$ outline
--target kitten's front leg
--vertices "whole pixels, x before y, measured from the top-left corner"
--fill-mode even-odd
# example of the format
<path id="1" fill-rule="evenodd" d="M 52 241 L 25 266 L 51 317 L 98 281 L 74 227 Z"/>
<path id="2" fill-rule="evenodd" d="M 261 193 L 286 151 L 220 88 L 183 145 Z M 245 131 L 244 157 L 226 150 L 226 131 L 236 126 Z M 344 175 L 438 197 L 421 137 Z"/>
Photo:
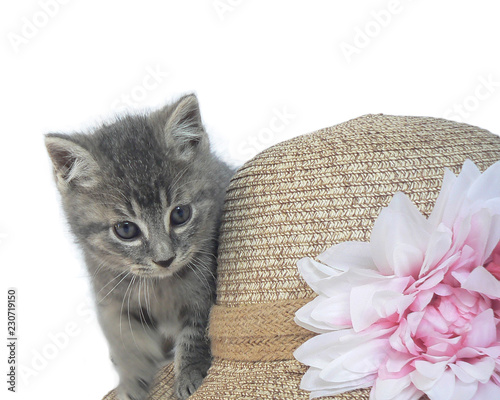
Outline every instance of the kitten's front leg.
<path id="1" fill-rule="evenodd" d="M 119 375 L 120 381 L 117 390 L 119 400 L 144 400 L 148 397 L 149 391 L 158 368 L 156 362 L 152 359 L 147 359 L 144 354 L 137 353 L 133 356 L 129 355 L 126 356 L 122 353 L 117 357 L 115 352 L 112 356 Z"/>
<path id="2" fill-rule="evenodd" d="M 164 357 L 162 336 L 155 326 L 146 324 L 138 315 L 126 312 L 121 315 L 113 313 L 114 309 L 101 314 L 101 325 L 108 340 L 112 360 L 119 375 L 120 382 L 117 391 L 119 400 L 145 400 L 148 396 L 150 387 Z"/>
<path id="3" fill-rule="evenodd" d="M 179 399 L 184 400 L 196 391 L 201 384 L 211 364 L 210 342 L 206 335 L 206 331 L 207 321 L 201 320 L 196 321 L 194 316 L 187 321 L 176 343 L 175 367 L 176 377 L 176 393 Z"/>

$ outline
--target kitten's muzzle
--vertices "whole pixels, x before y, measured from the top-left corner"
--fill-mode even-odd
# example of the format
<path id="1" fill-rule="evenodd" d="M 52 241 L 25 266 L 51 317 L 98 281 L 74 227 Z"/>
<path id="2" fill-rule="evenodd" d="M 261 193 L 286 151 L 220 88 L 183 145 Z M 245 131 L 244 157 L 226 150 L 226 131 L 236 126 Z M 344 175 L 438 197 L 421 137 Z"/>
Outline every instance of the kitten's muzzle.
<path id="1" fill-rule="evenodd" d="M 153 260 L 153 264 L 154 263 L 159 266 L 163 268 L 167 268 L 171 265 L 175 258 L 176 257 L 172 257 L 166 260 L 156 261 Z"/>

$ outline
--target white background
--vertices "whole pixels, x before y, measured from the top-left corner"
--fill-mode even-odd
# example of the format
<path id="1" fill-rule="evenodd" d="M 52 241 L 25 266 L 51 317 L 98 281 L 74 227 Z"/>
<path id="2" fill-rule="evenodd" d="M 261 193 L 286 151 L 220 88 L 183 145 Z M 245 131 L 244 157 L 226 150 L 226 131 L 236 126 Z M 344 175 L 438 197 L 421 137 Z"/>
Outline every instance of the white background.
<path id="1" fill-rule="evenodd" d="M 7 368 L 6 333 L 2 333 L 1 398 L 32 399 L 99 399 L 118 382 L 107 354 L 107 348 L 95 320 L 85 268 L 64 222 L 43 141 L 43 133 L 82 130 L 109 119 L 126 108 L 136 110 L 158 107 L 190 91 L 198 93 L 203 117 L 217 152 L 230 163 L 239 164 L 269 145 L 368 113 L 378 113 L 445 117 L 500 132 L 500 31 L 498 1 L 417 0 L 367 1 L 281 1 L 247 0 L 167 1 L 27 0 L 3 2 L 0 11 L 2 35 L 1 47 L 0 242 L 2 310 L 6 309 L 7 287 L 18 288 L 18 381 L 16 394 L 7 393 L 6 374 Z M 2 312 L 2 331 L 6 332 L 6 312 Z"/>

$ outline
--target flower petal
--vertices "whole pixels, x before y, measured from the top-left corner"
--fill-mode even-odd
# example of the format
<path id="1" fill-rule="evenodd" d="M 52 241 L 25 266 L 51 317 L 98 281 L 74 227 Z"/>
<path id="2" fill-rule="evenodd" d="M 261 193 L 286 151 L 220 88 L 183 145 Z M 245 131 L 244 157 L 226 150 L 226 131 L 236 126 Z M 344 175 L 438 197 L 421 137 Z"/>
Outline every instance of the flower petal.
<path id="1" fill-rule="evenodd" d="M 487 309 L 472 320 L 470 330 L 467 335 L 465 342 L 464 341 L 465 346 L 474 347 L 489 347 L 497 341 L 497 330 L 496 323 L 492 309 Z"/>
<path id="2" fill-rule="evenodd" d="M 455 392 L 455 382 L 456 378 L 453 372 L 449 368 L 442 373 L 442 374 L 434 383 L 429 389 L 424 391 L 431 400 L 451 400 L 454 392 Z"/>
<path id="3" fill-rule="evenodd" d="M 311 311 L 311 318 L 319 324 L 323 324 L 325 326 L 330 327 L 330 331 L 333 329 L 352 328 L 352 324 L 350 314 L 349 297 L 348 293 L 341 292 L 335 296 L 327 298 L 322 296 L 320 297 L 324 300 Z"/>
<path id="4" fill-rule="evenodd" d="M 396 273 L 399 276 L 406 276 L 410 275 L 416 278 L 418 275 L 431 232 L 430 226 L 425 218 L 404 193 L 397 192 L 388 207 L 384 208 L 375 222 L 370 241 L 372 257 L 375 264 L 380 272 L 385 275 L 391 275 Z M 411 256 L 402 258 L 400 249 L 402 245 L 406 249 L 412 248 Z"/>
<path id="5" fill-rule="evenodd" d="M 370 251 L 370 244 L 367 242 L 357 242 L 352 241 L 348 242 L 344 242 L 331 247 L 322 253 L 316 258 L 328 266 L 341 270 L 345 270 L 354 268 L 357 269 L 376 269 L 375 265 L 372 259 Z"/>
<path id="6" fill-rule="evenodd" d="M 446 169 L 441 191 L 434 208 L 429 218 L 429 222 L 435 227 L 441 222 L 451 228 L 465 200 L 466 194 L 469 190 L 473 182 L 480 177 L 481 173 L 472 161 L 466 160 L 457 178 L 451 171 Z"/>
<path id="7" fill-rule="evenodd" d="M 295 315 L 295 322 L 302 327 L 317 333 L 324 333 L 332 331 L 334 329 L 350 328 L 350 321 L 348 300 L 348 296 L 345 296 L 347 301 L 341 301 L 342 294 L 341 292 L 337 298 L 330 298 L 322 296 L 319 296 L 298 310 Z"/>
<path id="8" fill-rule="evenodd" d="M 500 283 L 488 270 L 481 266 L 479 266 L 472 271 L 467 278 L 462 284 L 462 288 L 484 294 L 485 295 L 492 299 L 500 299 Z"/>
<path id="9" fill-rule="evenodd" d="M 333 360 L 368 342 L 381 338 L 387 338 L 391 335 L 395 328 L 389 328 L 382 326 L 378 326 L 370 332 L 367 331 L 362 334 L 357 334 L 351 329 L 345 329 L 322 334 L 314 337 L 308 340 L 294 351 L 294 357 L 299 361 L 307 365 L 318 368 L 324 368 Z"/>
<path id="10" fill-rule="evenodd" d="M 492 215 L 491 211 L 485 207 L 468 215 L 462 220 L 457 221 L 453 229 L 455 236 L 453 246 L 453 250 L 457 252 L 463 247 L 467 246 L 474 250 L 473 257 L 471 260 L 472 266 L 483 265 L 486 260 L 491 254 L 500 239 L 500 215 Z"/>
<path id="11" fill-rule="evenodd" d="M 311 391 L 310 397 L 311 399 L 325 396 L 332 396 L 356 389 L 361 388 L 366 388 L 372 386 L 375 379 L 375 377 L 371 376 L 348 382 L 343 382 L 339 384 L 325 381 L 319 377 L 320 372 L 321 370 L 317 368 L 309 368 L 302 378 L 300 388 L 304 390 Z"/>
<path id="12" fill-rule="evenodd" d="M 451 398 L 454 400 L 469 400 L 473 399 L 477 391 L 478 387 L 478 383 L 479 382 L 475 381 L 468 383 L 463 382 L 459 379 L 455 379 L 455 384 L 454 391 Z"/>
<path id="13" fill-rule="evenodd" d="M 389 349 L 388 342 L 384 339 L 378 339 L 369 341 L 352 348 L 341 356 L 331 361 L 323 370 L 320 375 L 322 379 L 331 382 L 335 382 L 339 383 L 345 381 L 349 381 L 373 374 L 377 372 L 381 364 L 387 357 L 387 352 Z"/>
<path id="14" fill-rule="evenodd" d="M 445 168 L 443 180 L 440 192 L 436 201 L 433 209 L 428 219 L 429 223 L 435 228 L 443 221 L 443 217 L 446 211 L 450 212 L 450 198 L 455 190 L 454 191 L 458 177 L 449 169 Z M 459 205 L 455 203 L 454 202 L 456 208 Z M 479 172 L 479 170 L 475 169 Z M 462 170 L 463 173 L 463 167 Z"/>
<path id="15" fill-rule="evenodd" d="M 416 356 L 421 354 L 422 350 L 414 341 L 412 335 L 411 328 L 407 320 L 404 319 L 400 321 L 399 325 L 394 333 L 390 338 L 390 343 L 393 349 L 404 354 Z M 392 353 L 391 356 L 392 359 Z"/>
<path id="16" fill-rule="evenodd" d="M 434 363 L 423 360 L 417 360 L 414 362 L 415 370 L 410 374 L 411 380 L 416 387 L 420 390 L 427 393 L 428 390 L 430 390 L 437 380 L 441 378 L 447 366 L 448 361 L 443 361 Z"/>
<path id="17" fill-rule="evenodd" d="M 475 382 L 477 383 L 477 380 L 463 369 L 461 367 L 462 361 L 458 361 L 449 365 L 450 368 L 458 379 L 462 382 L 466 384 L 472 384 Z M 477 388 L 477 384 L 476 385 L 476 390 Z M 468 363 L 464 363 L 467 364 L 468 366 Z"/>
<path id="18" fill-rule="evenodd" d="M 425 253 L 425 257 L 419 274 L 419 278 L 423 277 L 428 273 L 430 269 L 436 267 L 438 263 L 445 255 L 449 250 L 451 246 L 452 242 L 452 230 L 443 224 L 439 224 L 435 231 L 431 233 L 429 241 L 428 247 Z"/>
<path id="19" fill-rule="evenodd" d="M 337 276 L 343 273 L 343 271 L 336 270 L 332 268 L 319 263 L 312 259 L 308 257 L 300 259 L 297 263 L 298 269 L 302 277 L 312 289 L 318 293 L 316 287 L 316 283 L 321 281 L 331 276 Z"/>
<path id="20" fill-rule="evenodd" d="M 376 293 L 383 291 L 384 292 L 391 292 L 395 296 L 402 293 L 406 288 L 410 282 L 411 278 L 408 277 L 404 278 L 398 278 L 388 279 L 370 284 L 355 287 L 351 290 L 350 299 L 352 327 L 358 332 L 367 328 L 384 316 L 382 316 L 377 313 L 373 303 L 373 299 Z"/>
<path id="21" fill-rule="evenodd" d="M 395 314 L 401 316 L 406 310 L 414 301 L 414 295 L 405 295 L 401 293 L 395 291 L 387 290 L 377 291 L 373 296 L 372 303 L 374 309 L 379 316 L 383 318 L 387 318 Z"/>
<path id="22" fill-rule="evenodd" d="M 476 380 L 482 383 L 485 383 L 489 381 L 493 372 L 495 368 L 495 360 L 489 357 L 484 357 L 478 360 L 475 359 L 470 362 L 458 361 L 457 360 L 456 365 L 462 369 L 462 371 Z"/>
<path id="23" fill-rule="evenodd" d="M 375 282 L 386 280 L 388 279 L 377 271 L 369 269 L 363 270 L 350 269 L 336 276 L 329 277 L 315 282 L 315 289 L 317 293 L 332 297 L 336 296 L 340 293 L 348 295 L 353 287 Z"/>
<path id="24" fill-rule="evenodd" d="M 424 261 L 425 253 L 420 249 L 412 244 L 404 243 L 399 243 L 394 246 L 392 264 L 394 268 L 394 274 L 399 277 L 410 276 L 418 278 Z"/>
<path id="25" fill-rule="evenodd" d="M 496 162 L 474 180 L 468 192 L 468 198 L 472 201 L 478 201 L 500 197 L 500 162 Z M 473 163 L 468 160 L 466 161 L 467 167 Z M 463 168 L 466 168 L 465 163 Z"/>
<path id="26" fill-rule="evenodd" d="M 370 396 L 370 399 L 383 400 L 390 400 L 395 399 L 407 388 L 411 385 L 411 381 L 408 375 L 404 377 L 399 379 L 377 379 L 372 390 L 373 396 Z M 415 388 L 413 391 L 416 392 Z"/>
<path id="27" fill-rule="evenodd" d="M 323 334 L 314 337 L 308 340 L 294 351 L 294 356 L 296 359 L 304 364 L 317 368 L 324 368 L 333 359 L 341 354 L 340 352 L 335 350 L 335 347 L 339 340 L 345 336 L 351 338 L 352 334 L 351 330 L 343 330 L 341 331 L 336 331 Z"/>
<path id="28" fill-rule="evenodd" d="M 488 382 L 484 384 L 480 384 L 477 391 L 476 396 L 477 399 L 486 399 L 491 400 L 496 399 L 500 399 L 500 386 L 491 381 Z"/>
<path id="29" fill-rule="evenodd" d="M 437 362 L 439 363 L 433 363 L 421 360 L 417 360 L 415 363 L 415 368 L 421 375 L 433 380 L 437 380 L 444 372 L 447 366 L 447 361 Z"/>

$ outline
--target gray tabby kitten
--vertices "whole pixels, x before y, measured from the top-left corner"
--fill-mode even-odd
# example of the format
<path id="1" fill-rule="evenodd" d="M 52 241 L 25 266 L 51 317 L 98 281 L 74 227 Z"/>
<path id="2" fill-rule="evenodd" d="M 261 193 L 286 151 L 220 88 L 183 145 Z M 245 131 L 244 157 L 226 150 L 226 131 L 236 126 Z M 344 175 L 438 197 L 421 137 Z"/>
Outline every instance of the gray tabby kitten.
<path id="1" fill-rule="evenodd" d="M 194 392 L 201 383 L 211 363 L 210 347 L 206 334 L 209 311 L 215 297 L 216 249 L 219 223 L 225 190 L 234 171 L 211 153 L 208 138 L 201 121 L 198 102 L 194 95 L 187 95 L 177 102 L 151 114 L 124 117 L 109 125 L 104 125 L 91 134 L 50 134 L 46 136 L 46 146 L 54 167 L 55 178 L 70 227 L 84 253 L 87 266 L 92 278 L 100 324 L 109 344 L 111 356 L 120 377 L 119 398 L 125 400 L 141 400 L 146 398 L 153 379 L 161 366 L 174 359 L 177 397 L 184 399 Z"/>

